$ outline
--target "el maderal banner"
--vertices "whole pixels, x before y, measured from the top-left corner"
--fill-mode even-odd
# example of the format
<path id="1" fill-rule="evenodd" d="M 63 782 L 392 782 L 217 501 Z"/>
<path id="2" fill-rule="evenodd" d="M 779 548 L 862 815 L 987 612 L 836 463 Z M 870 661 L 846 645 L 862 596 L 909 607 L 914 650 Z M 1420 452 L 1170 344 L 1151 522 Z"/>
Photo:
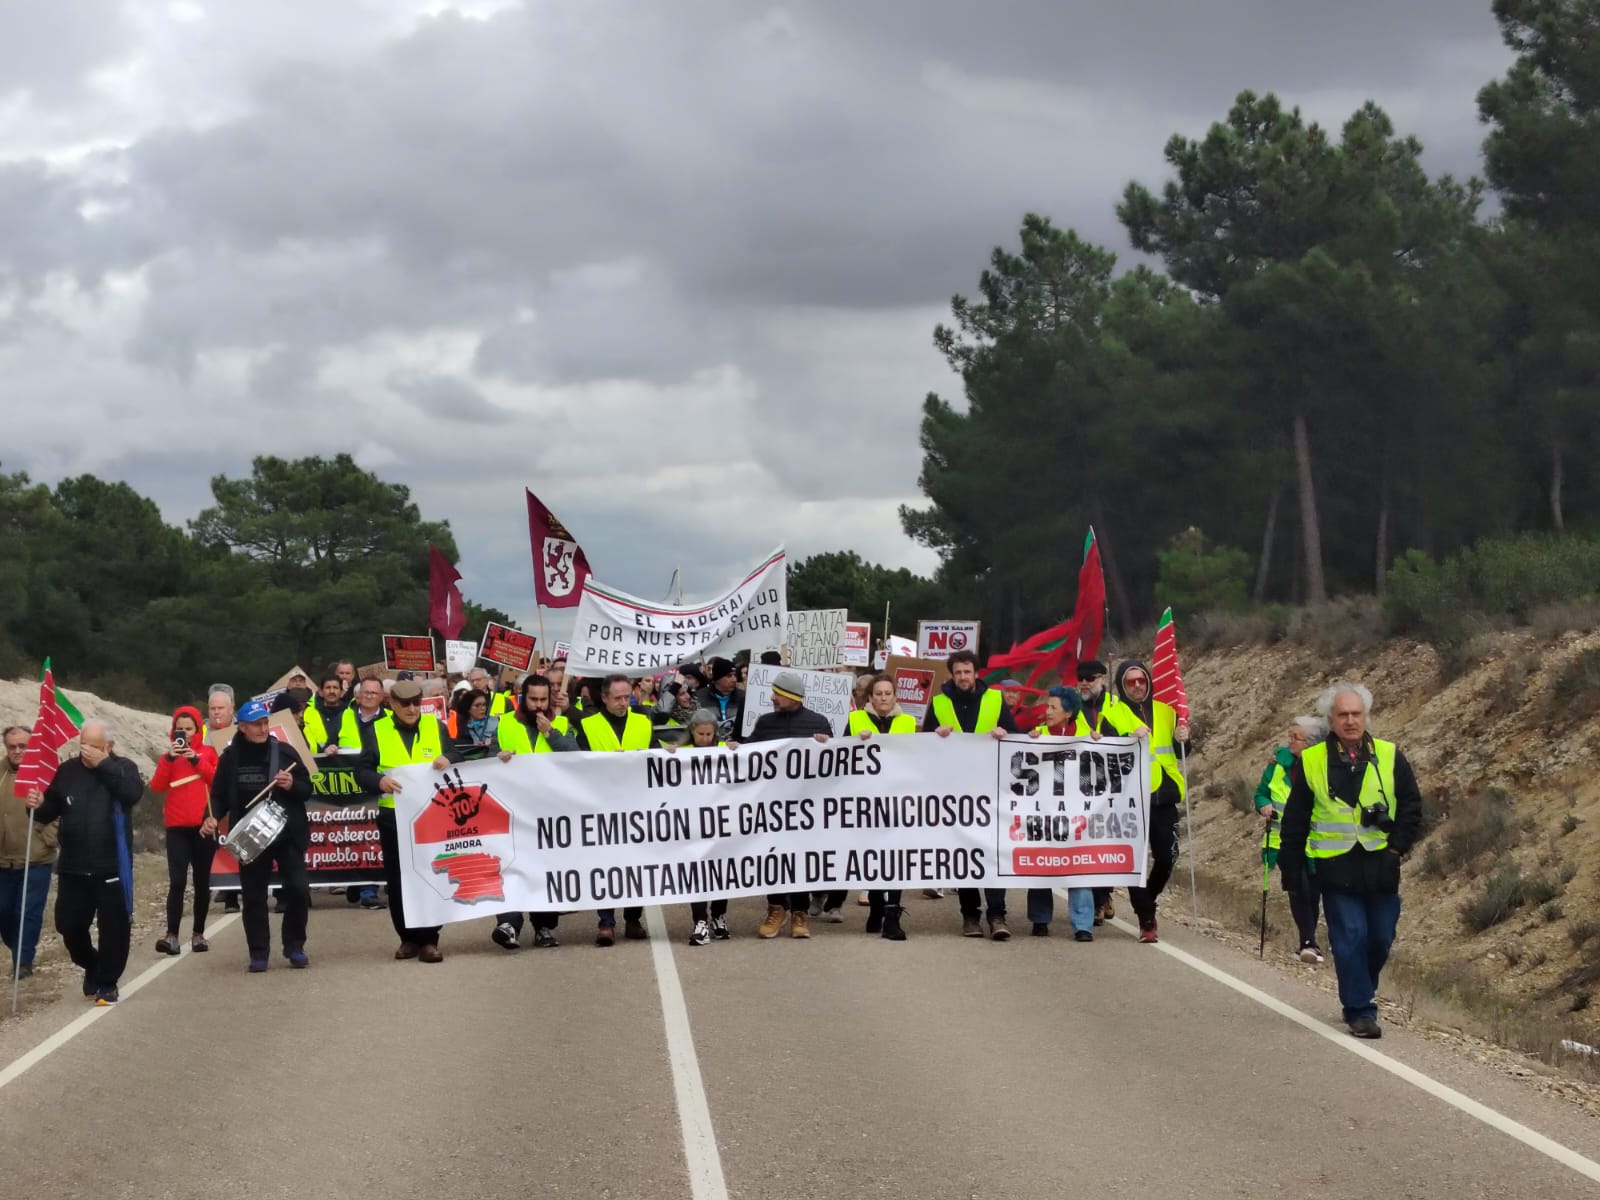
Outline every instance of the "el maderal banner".
<path id="1" fill-rule="evenodd" d="M 395 770 L 406 922 L 421 926 L 467 920 L 502 911 L 573 910 L 851 887 L 1073 887 L 1141 885 L 1146 875 L 1148 772 L 1145 744 L 1139 739 L 993 737 L 961 734 L 797 741 L 607 754 L 545 754 L 461 764 L 442 772 L 423 764 Z"/>

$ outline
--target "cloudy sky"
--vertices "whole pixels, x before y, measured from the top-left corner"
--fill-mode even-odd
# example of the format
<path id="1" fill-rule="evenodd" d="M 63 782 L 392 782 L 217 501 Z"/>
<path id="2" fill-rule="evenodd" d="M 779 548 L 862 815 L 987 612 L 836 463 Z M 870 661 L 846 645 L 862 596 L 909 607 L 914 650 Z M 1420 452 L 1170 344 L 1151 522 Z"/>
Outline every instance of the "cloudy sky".
<path id="1" fill-rule="evenodd" d="M 1201 134 L 1243 87 L 1274 91 L 1335 126 L 1369 96 L 1425 143 L 1432 169 L 1468 175 L 1479 168 L 1474 92 L 1508 63 L 1485 0 L 1229 0 L 1213 3 L 927 0 L 414 3 L 410 0 L 0 0 L 0 463 L 47 481 L 85 471 L 129 481 L 182 522 L 207 503 L 210 475 L 246 473 L 251 455 L 353 452 L 364 466 L 411 485 L 426 515 L 452 521 L 470 596 L 533 617 L 522 486 L 531 485 L 572 527 L 607 582 L 658 598 L 679 563 L 691 594 L 712 594 L 779 542 L 794 556 L 844 547 L 892 565 L 933 566 L 899 531 L 896 506 L 917 497 L 921 397 L 957 389 L 929 338 L 955 291 L 970 292 L 989 252 L 1033 209 L 1125 252 L 1112 206 L 1127 179 L 1160 183 L 1165 138 Z"/>

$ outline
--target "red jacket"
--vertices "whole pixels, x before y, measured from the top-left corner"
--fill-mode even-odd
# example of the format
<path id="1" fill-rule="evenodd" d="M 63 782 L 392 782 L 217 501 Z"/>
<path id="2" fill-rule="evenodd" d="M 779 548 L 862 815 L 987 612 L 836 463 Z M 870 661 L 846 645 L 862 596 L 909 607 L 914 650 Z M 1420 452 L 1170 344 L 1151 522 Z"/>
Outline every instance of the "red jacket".
<path id="1" fill-rule="evenodd" d="M 202 740 L 193 746 L 196 758 L 174 758 L 170 752 L 159 757 L 149 788 L 153 793 L 166 794 L 164 806 L 164 824 L 170 828 L 198 827 L 207 816 L 207 805 L 211 783 L 217 768 L 218 758 L 216 752 Z M 205 726 L 196 709 L 184 707 L 174 712 L 174 722 L 179 715 L 191 716 L 203 732 Z"/>

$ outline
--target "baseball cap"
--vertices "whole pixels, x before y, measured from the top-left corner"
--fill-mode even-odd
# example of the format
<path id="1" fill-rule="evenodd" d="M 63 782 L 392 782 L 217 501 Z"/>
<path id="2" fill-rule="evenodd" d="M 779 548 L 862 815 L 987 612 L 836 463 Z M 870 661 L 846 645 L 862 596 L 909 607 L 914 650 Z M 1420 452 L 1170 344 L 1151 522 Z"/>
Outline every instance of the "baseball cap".
<path id="1" fill-rule="evenodd" d="M 772 688 L 775 695 L 781 695 L 797 701 L 803 701 L 805 694 L 805 678 L 794 671 L 781 671 L 773 680 Z"/>
<path id="2" fill-rule="evenodd" d="M 236 722 L 245 723 L 268 719 L 271 714 L 269 706 L 261 700 L 252 699 L 239 708 L 236 714 Z"/>

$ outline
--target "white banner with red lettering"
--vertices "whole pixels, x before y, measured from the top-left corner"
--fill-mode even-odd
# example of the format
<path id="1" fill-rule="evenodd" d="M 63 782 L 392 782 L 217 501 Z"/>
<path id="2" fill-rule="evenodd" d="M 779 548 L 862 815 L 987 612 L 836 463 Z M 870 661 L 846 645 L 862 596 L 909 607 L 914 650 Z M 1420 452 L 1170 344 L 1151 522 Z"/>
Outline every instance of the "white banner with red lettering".
<path id="1" fill-rule="evenodd" d="M 572 910 L 854 887 L 1139 886 L 1146 874 L 1148 779 L 1144 742 L 1134 739 L 1043 738 L 927 735 L 748 744 L 740 747 L 605 753 L 561 753 L 465 763 L 440 772 L 425 764 L 395 770 L 405 921 L 414 927 L 467 920 L 504 911 Z"/>

